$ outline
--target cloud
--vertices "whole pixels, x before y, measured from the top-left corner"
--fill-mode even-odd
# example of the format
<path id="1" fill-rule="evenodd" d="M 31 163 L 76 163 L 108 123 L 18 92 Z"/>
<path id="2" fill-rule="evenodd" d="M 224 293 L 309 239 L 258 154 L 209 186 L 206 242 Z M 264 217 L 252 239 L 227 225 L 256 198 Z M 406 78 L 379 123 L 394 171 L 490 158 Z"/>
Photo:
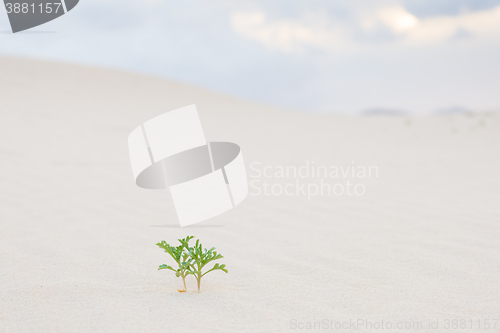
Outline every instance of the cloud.
<path id="1" fill-rule="evenodd" d="M 450 39 L 460 32 L 465 32 L 475 36 L 484 37 L 500 35 L 500 6 L 489 10 L 461 14 L 456 16 L 443 16 L 430 18 L 420 21 L 413 28 L 408 31 L 406 40 L 410 42 L 422 44 L 442 42 Z"/>
<path id="2" fill-rule="evenodd" d="M 270 48 L 290 52 L 302 51 L 305 46 L 310 47 L 315 47 L 321 49 L 334 49 L 343 47 L 345 40 L 341 29 L 333 27 L 325 27 L 324 24 L 316 24 L 308 21 L 314 21 L 311 17 L 307 18 L 302 21 L 298 21 L 287 19 L 272 21 L 267 18 L 265 13 L 259 11 L 245 12 L 236 12 L 231 15 L 231 22 L 233 27 L 237 33 L 246 38 L 257 41 Z"/>
<path id="3" fill-rule="evenodd" d="M 421 46 L 444 42 L 451 40 L 459 33 L 481 37 L 500 36 L 500 6 L 491 9 L 473 12 L 466 12 L 456 15 L 443 15 L 420 19 L 400 5 L 393 5 L 373 9 L 368 12 L 361 12 L 356 15 L 357 19 L 346 22 L 323 15 L 320 20 L 314 20 L 314 12 L 297 19 L 270 19 L 263 11 L 239 11 L 232 13 L 231 18 L 232 27 L 242 37 L 256 41 L 272 49 L 276 49 L 286 52 L 300 52 L 310 48 L 314 48 L 332 52 L 350 51 L 368 46 L 372 47 L 376 44 L 386 45 L 391 44 Z M 390 37 L 381 40 L 373 37 L 389 31 Z"/>
<path id="4" fill-rule="evenodd" d="M 384 8 L 376 13 L 376 18 L 381 22 L 391 28 L 394 32 L 399 33 L 404 33 L 415 28 L 419 24 L 419 20 L 413 15 L 400 6 L 390 7 Z"/>

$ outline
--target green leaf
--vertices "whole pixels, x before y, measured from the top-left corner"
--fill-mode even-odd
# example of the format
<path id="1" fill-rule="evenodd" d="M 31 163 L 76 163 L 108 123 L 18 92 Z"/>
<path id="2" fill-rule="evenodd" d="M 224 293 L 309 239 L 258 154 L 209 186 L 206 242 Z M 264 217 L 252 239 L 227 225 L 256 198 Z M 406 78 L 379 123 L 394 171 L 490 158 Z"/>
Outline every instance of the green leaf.
<path id="1" fill-rule="evenodd" d="M 167 269 L 171 270 L 175 272 L 176 272 L 176 270 L 170 266 L 164 264 L 160 266 L 159 266 L 158 270 Z"/>

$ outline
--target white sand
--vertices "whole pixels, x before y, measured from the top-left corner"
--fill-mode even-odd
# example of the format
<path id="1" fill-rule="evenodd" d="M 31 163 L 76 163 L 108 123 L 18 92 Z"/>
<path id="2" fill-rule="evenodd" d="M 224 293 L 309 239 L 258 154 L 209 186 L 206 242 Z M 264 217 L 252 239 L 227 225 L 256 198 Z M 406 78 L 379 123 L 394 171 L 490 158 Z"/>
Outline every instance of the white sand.
<path id="1" fill-rule="evenodd" d="M 485 114 L 424 117 L 352 117 L 298 113 L 260 105 L 183 84 L 135 74 L 45 62 L 0 58 L 0 332 L 267 332 L 312 331 L 291 328 L 291 320 L 304 323 L 325 320 L 345 321 L 361 319 L 376 322 L 423 322 L 423 331 L 427 331 L 428 320 L 439 320 L 439 331 L 443 331 L 446 319 L 480 320 L 500 318 L 500 114 Z M 238 208 L 192 228 L 176 228 L 176 215 L 168 192 L 143 190 L 134 185 L 128 158 L 127 137 L 132 129 L 155 115 L 196 102 L 208 140 L 236 142 L 242 147 L 246 165 L 259 161 L 263 165 L 303 165 L 307 160 L 326 165 L 377 165 L 380 177 L 360 181 L 367 187 L 365 196 L 325 196 L 308 199 L 303 196 L 250 196 Z M 154 244 L 162 239 L 171 242 L 192 233 L 224 254 L 229 273 L 215 272 L 204 277 L 201 294 L 176 292 L 183 283 L 168 271 L 157 271 L 158 265 L 173 262 Z M 188 288 L 196 289 L 191 276 Z M 285 184 L 289 180 L 269 180 Z"/>

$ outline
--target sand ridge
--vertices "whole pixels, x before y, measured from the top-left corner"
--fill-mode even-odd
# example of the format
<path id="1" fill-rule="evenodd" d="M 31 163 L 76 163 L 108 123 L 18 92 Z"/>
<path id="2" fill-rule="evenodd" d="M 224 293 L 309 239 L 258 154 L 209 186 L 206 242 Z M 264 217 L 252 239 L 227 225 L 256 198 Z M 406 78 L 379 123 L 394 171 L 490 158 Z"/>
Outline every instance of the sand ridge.
<path id="1" fill-rule="evenodd" d="M 494 113 L 411 117 L 324 115 L 278 109 L 172 81 L 130 73 L 58 63 L 0 57 L 0 227 L 0 332 L 161 332 L 187 327 L 194 332 L 284 332 L 292 330 L 294 324 L 310 322 L 364 320 L 392 322 L 423 322 L 423 333 L 429 320 L 438 320 L 442 328 L 446 319 L 486 320 L 500 318 L 500 260 L 499 155 L 500 115 Z M 249 165 L 256 162 L 261 166 L 300 166 L 309 161 L 326 165 L 377 165 L 379 177 L 354 180 L 367 187 L 364 196 L 280 196 L 251 195 L 238 208 L 189 229 L 178 229 L 175 210 L 167 191 L 145 191 L 134 186 L 128 158 L 127 134 L 139 124 L 159 114 L 193 103 L 197 105 L 207 140 L 237 142 L 241 147 L 251 181 L 257 180 Z M 201 294 L 176 292 L 183 282 L 166 271 L 157 271 L 158 265 L 173 262 L 154 244 L 161 240 L 172 241 L 193 234 L 222 253 L 230 273 L 213 272 L 204 279 Z M 257 179 L 284 186 L 296 179 L 261 178 Z M 194 279 L 188 279 L 190 291 L 196 290 Z"/>

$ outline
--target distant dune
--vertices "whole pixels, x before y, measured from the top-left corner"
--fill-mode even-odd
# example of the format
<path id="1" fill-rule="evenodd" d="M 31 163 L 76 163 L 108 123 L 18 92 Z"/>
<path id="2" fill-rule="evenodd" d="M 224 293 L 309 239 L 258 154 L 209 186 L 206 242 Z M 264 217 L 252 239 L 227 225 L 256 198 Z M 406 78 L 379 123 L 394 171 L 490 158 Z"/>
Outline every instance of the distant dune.
<path id="1" fill-rule="evenodd" d="M 375 108 L 374 108 L 362 111 L 362 115 L 376 115 L 395 116 L 404 116 L 410 114 L 407 111 L 398 109 Z"/>
<path id="2" fill-rule="evenodd" d="M 453 107 L 443 108 L 435 110 L 435 114 L 442 115 L 462 114 L 472 113 L 473 111 L 471 109 L 459 106 L 451 106 Z"/>
<path id="3" fill-rule="evenodd" d="M 262 105 L 185 84 L 131 73 L 43 61 L 0 58 L 0 332 L 287 332 L 307 325 L 357 322 L 423 325 L 419 332 L 444 331 L 447 320 L 473 320 L 474 324 L 499 317 L 500 273 L 500 153 L 500 115 L 490 114 L 410 117 L 365 117 L 300 113 Z M 196 103 L 208 140 L 236 142 L 241 146 L 251 186 L 249 197 L 237 208 L 192 228 L 179 229 L 173 204 L 168 192 L 143 190 L 135 186 L 128 157 L 127 136 L 139 124 L 161 113 Z M 160 264 L 173 264 L 168 256 L 154 245 L 160 240 L 172 241 L 193 234 L 223 254 L 229 273 L 212 273 L 205 278 L 201 293 L 177 293 L 183 282 L 172 274 L 156 270 Z M 303 168 L 302 176 L 280 177 L 279 167 Z M 328 187 L 346 190 L 340 195 L 317 192 Z M 329 173 L 321 176 L 321 167 L 312 175 L 312 166 L 325 166 Z M 439 320 L 439 330 L 429 330 L 429 322 Z M 378 171 L 363 177 L 363 166 Z M 195 290 L 195 280 L 188 280 L 188 289 Z"/>

